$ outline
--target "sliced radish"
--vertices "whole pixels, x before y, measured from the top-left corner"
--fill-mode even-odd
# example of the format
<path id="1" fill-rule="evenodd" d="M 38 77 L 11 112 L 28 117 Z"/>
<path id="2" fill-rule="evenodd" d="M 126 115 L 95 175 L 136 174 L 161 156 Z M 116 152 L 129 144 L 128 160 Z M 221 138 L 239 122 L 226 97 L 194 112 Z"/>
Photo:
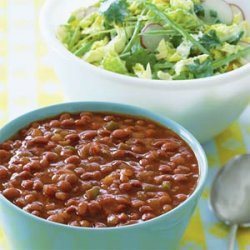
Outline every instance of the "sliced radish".
<path id="1" fill-rule="evenodd" d="M 244 21 L 245 19 L 245 15 L 243 11 L 238 5 L 234 4 L 231 3 L 230 6 L 232 10 L 234 16 L 239 15 L 240 15 L 241 21 Z"/>
<path id="2" fill-rule="evenodd" d="M 202 2 L 203 8 L 204 6 L 205 14 L 204 21 L 208 23 L 214 23 L 217 21 L 215 20 L 219 20 L 223 23 L 227 24 L 231 24 L 233 20 L 233 12 L 231 7 L 230 4 L 229 4 L 223 0 L 206 0 Z M 217 13 L 217 16 L 215 16 L 214 17 L 213 12 Z"/>
<path id="3" fill-rule="evenodd" d="M 158 34 L 153 35 L 149 34 L 147 36 L 147 32 L 163 30 L 163 28 L 160 24 L 154 23 L 149 23 L 151 24 L 147 24 L 142 30 L 141 41 L 142 48 L 143 47 L 151 51 L 155 51 L 157 48 L 159 44 L 162 39 L 166 39 L 168 37 L 165 35 L 156 35 Z"/>

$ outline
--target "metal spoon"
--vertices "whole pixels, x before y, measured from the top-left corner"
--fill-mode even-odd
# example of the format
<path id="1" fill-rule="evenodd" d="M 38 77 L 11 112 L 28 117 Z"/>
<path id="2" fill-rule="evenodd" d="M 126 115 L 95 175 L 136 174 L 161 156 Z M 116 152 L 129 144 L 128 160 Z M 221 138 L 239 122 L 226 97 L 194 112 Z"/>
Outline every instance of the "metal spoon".
<path id="1" fill-rule="evenodd" d="M 238 227 L 250 227 L 250 154 L 244 155 L 238 156 L 229 161 L 218 173 L 213 183 L 210 198 L 210 204 L 212 209 L 215 213 L 218 219 L 222 221 L 230 227 L 229 239 L 228 244 L 228 250 L 235 250 L 235 240 Z"/>

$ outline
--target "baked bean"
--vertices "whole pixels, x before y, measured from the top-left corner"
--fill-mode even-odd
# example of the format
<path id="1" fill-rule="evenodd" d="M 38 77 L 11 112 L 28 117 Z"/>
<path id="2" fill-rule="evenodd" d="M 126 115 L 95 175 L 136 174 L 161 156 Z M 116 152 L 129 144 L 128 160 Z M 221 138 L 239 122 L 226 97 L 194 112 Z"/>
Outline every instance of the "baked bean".
<path id="1" fill-rule="evenodd" d="M 83 119 L 77 119 L 75 122 L 76 126 L 82 127 L 86 125 L 88 123 Z"/>
<path id="2" fill-rule="evenodd" d="M 43 157 L 43 158 L 40 162 L 41 168 L 44 168 L 42 169 L 48 168 L 50 164 L 48 160 L 46 159 L 48 158 Z"/>
<path id="3" fill-rule="evenodd" d="M 179 148 L 179 144 L 177 142 L 173 141 L 171 141 L 164 143 L 161 147 L 161 149 L 168 152 L 171 151 L 169 152 L 174 152 Z"/>
<path id="4" fill-rule="evenodd" d="M 123 192 L 125 192 L 125 193 L 131 190 L 132 190 L 133 187 L 132 186 L 130 183 L 123 183 L 119 185 L 119 189 Z"/>
<path id="5" fill-rule="evenodd" d="M 142 183 L 138 180 L 132 180 L 128 183 L 130 183 L 132 187 L 137 188 L 141 188 L 142 187 Z"/>
<path id="6" fill-rule="evenodd" d="M 87 159 L 89 155 L 89 152 L 90 144 L 85 144 L 87 145 L 81 146 L 81 148 L 79 149 L 79 153 L 78 151 L 80 157 L 82 158 L 80 159 Z"/>
<path id="7" fill-rule="evenodd" d="M 90 222 L 86 220 L 84 220 L 80 221 L 81 228 L 82 227 L 91 227 L 91 223 Z M 100 228 L 100 225 L 99 226 Z"/>
<path id="8" fill-rule="evenodd" d="M 29 195 L 25 195 L 25 197 L 24 197 L 26 202 L 29 203 L 31 203 L 35 201 L 36 200 L 36 196 L 33 194 L 27 194 Z"/>
<path id="9" fill-rule="evenodd" d="M 135 145 L 131 147 L 131 150 L 135 153 L 141 154 L 145 152 L 145 148 L 141 146 Z"/>
<path id="10" fill-rule="evenodd" d="M 123 224 L 125 225 L 130 225 L 138 223 L 138 220 L 129 220 L 125 223 Z"/>
<path id="11" fill-rule="evenodd" d="M 53 163 L 53 162 L 57 162 L 59 159 L 59 158 L 58 154 L 57 154 L 53 152 L 47 152 L 44 154 L 48 162 Z"/>
<path id="12" fill-rule="evenodd" d="M 22 181 L 21 185 L 24 189 L 31 190 L 33 187 L 33 181 L 31 180 L 26 180 Z"/>
<path id="13" fill-rule="evenodd" d="M 165 194 L 165 195 L 158 198 L 160 202 L 160 203 L 165 204 L 170 204 L 172 200 L 170 196 L 167 194 Z"/>
<path id="14" fill-rule="evenodd" d="M 154 137 L 156 133 L 156 131 L 155 130 L 150 128 L 151 129 L 147 129 L 146 132 L 145 130 L 146 136 L 150 137 Z"/>
<path id="15" fill-rule="evenodd" d="M 67 199 L 68 196 L 67 195 L 65 192 L 56 192 L 55 195 L 55 197 L 59 200 L 63 201 Z"/>
<path id="16" fill-rule="evenodd" d="M 68 192 L 71 191 L 72 187 L 70 183 L 71 182 L 65 181 L 59 181 L 57 185 L 60 190 L 64 192 Z"/>
<path id="17" fill-rule="evenodd" d="M 90 140 L 94 139 L 97 135 L 97 131 L 95 130 L 87 130 L 89 131 L 85 131 L 80 134 L 81 139 L 88 140 Z"/>
<path id="18" fill-rule="evenodd" d="M 76 206 L 80 203 L 79 202 L 77 199 L 73 198 L 69 199 L 69 200 L 65 202 L 65 204 L 68 208 L 68 206 L 72 206 L 72 205 Z"/>
<path id="19" fill-rule="evenodd" d="M 159 171 L 163 172 L 164 173 L 172 173 L 173 170 L 172 169 L 169 165 L 162 165 L 159 167 Z"/>
<path id="20" fill-rule="evenodd" d="M 88 121 L 91 122 L 92 121 L 93 113 L 91 112 L 81 112 L 80 115 L 81 118 L 88 118 Z"/>
<path id="21" fill-rule="evenodd" d="M 80 227 L 81 226 L 79 221 L 73 221 L 68 224 L 71 226 Z"/>
<path id="22" fill-rule="evenodd" d="M 149 164 L 149 161 L 146 159 L 142 159 L 139 161 L 140 165 L 144 166 L 144 167 Z"/>
<path id="23" fill-rule="evenodd" d="M 185 194 L 178 194 L 174 197 L 176 197 L 178 201 L 182 202 L 186 200 L 188 196 Z"/>
<path id="24" fill-rule="evenodd" d="M 31 133 L 32 137 L 43 136 L 43 134 L 41 130 L 39 129 L 33 129 Z"/>
<path id="25" fill-rule="evenodd" d="M 13 148 L 14 144 L 13 146 L 13 141 L 9 140 L 1 144 L 0 145 L 0 149 L 3 150 L 9 151 Z"/>
<path id="26" fill-rule="evenodd" d="M 44 147 L 46 150 L 53 150 L 57 145 L 55 142 L 51 141 L 47 142 L 49 143 Z"/>
<path id="27" fill-rule="evenodd" d="M 128 215 L 124 213 L 122 213 L 118 215 L 118 218 L 121 223 L 125 223 L 128 219 Z"/>
<path id="28" fill-rule="evenodd" d="M 163 211 L 166 212 L 171 211 L 173 208 L 171 205 L 167 204 L 163 206 Z"/>
<path id="29" fill-rule="evenodd" d="M 111 133 L 110 131 L 102 128 L 100 129 L 98 129 L 98 135 L 105 138 L 105 137 L 109 137 Z"/>
<path id="30" fill-rule="evenodd" d="M 146 213 L 142 215 L 142 220 L 145 221 L 155 218 L 155 215 L 152 213 Z"/>
<path id="31" fill-rule="evenodd" d="M 92 143 L 90 146 L 89 150 L 89 154 L 92 155 L 99 155 L 101 153 L 101 149 L 99 145 L 96 143 Z"/>
<path id="32" fill-rule="evenodd" d="M 171 161 L 174 162 L 174 163 L 179 165 L 180 164 L 184 164 L 185 162 L 185 161 L 184 157 L 180 154 L 179 153 L 170 158 Z"/>
<path id="33" fill-rule="evenodd" d="M 156 140 L 158 141 L 154 141 L 152 144 L 152 146 L 156 147 L 157 148 L 161 148 L 161 147 L 165 142 L 165 140 Z"/>
<path id="34" fill-rule="evenodd" d="M 132 117 L 125 115 L 83 112 L 76 114 L 66 113 L 50 119 L 36 122 L 17 133 L 14 137 L 0 145 L 0 192 L 17 206 L 34 215 L 55 222 L 81 227 L 111 227 L 134 224 L 151 219 L 171 210 L 186 200 L 195 189 L 199 175 L 198 164 L 194 154 L 188 145 L 172 131 L 158 124 L 143 118 Z"/>
<path id="35" fill-rule="evenodd" d="M 1 149 L 0 150 L 0 164 L 2 162 L 3 163 L 7 161 L 8 160 L 10 160 L 8 159 L 12 156 L 11 155 L 8 151 Z"/>
<path id="36" fill-rule="evenodd" d="M 144 201 L 140 200 L 133 200 L 132 203 L 132 207 L 135 208 L 139 208 L 145 205 L 146 203 Z"/>
<path id="37" fill-rule="evenodd" d="M 78 134 L 68 134 L 70 135 L 66 135 L 65 138 L 65 139 L 70 141 L 72 145 L 73 144 L 74 144 L 78 142 L 80 138 Z"/>
<path id="38" fill-rule="evenodd" d="M 57 191 L 57 189 L 56 185 L 52 184 L 46 184 L 48 185 L 44 185 L 43 188 L 43 193 L 47 196 L 52 196 L 50 197 L 54 196 Z"/>
<path id="39" fill-rule="evenodd" d="M 124 150 L 118 150 L 114 152 L 111 153 L 113 154 L 111 154 L 114 159 L 121 159 L 125 157 L 126 153 L 126 151 Z"/>
<path id="40" fill-rule="evenodd" d="M 104 137 L 103 137 L 99 139 L 99 142 L 103 144 L 110 145 L 111 144 L 112 146 L 112 139 L 111 141 L 110 137 L 106 137 L 108 136 Z M 111 154 L 108 152 L 106 152 L 106 154 Z M 119 146 L 118 147 L 119 149 Z"/>
<path id="41" fill-rule="evenodd" d="M 65 163 L 70 164 L 70 163 L 75 164 L 80 164 L 81 160 L 80 160 L 79 156 L 74 155 L 69 157 L 65 160 Z"/>
<path id="42" fill-rule="evenodd" d="M 173 177 L 175 181 L 179 182 L 183 182 L 188 181 L 188 176 L 184 174 L 175 174 Z"/>
<path id="43" fill-rule="evenodd" d="M 75 126 L 75 123 L 73 119 L 66 119 L 61 122 L 61 127 L 64 128 L 71 128 L 74 124 Z"/>
<path id="44" fill-rule="evenodd" d="M 96 171 L 92 172 L 87 172 L 82 174 L 81 177 L 82 180 L 91 180 L 100 179 L 101 177 L 101 172 L 99 171 Z"/>
<path id="45" fill-rule="evenodd" d="M 64 148 L 61 152 L 60 155 L 65 159 L 69 158 L 69 157 L 74 155 L 77 153 L 72 150 L 67 147 L 69 146 L 67 146 L 65 147 Z"/>
<path id="46" fill-rule="evenodd" d="M 140 214 L 139 216 L 138 212 L 134 212 L 129 215 L 130 220 L 136 220 L 140 219 Z"/>
<path id="47" fill-rule="evenodd" d="M 55 215 L 51 215 L 46 219 L 49 221 L 60 223 L 64 223 L 64 217 L 60 214 L 53 214 Z"/>
<path id="48" fill-rule="evenodd" d="M 116 226 L 119 222 L 119 217 L 116 215 L 112 214 L 108 216 L 107 221 L 108 225 L 111 226 Z"/>
<path id="49" fill-rule="evenodd" d="M 174 171 L 175 174 L 185 174 L 190 172 L 190 168 L 189 168 L 185 166 L 179 165 Z"/>
<path id="50" fill-rule="evenodd" d="M 12 200 L 17 198 L 20 197 L 21 193 L 18 189 L 14 188 L 8 188 L 4 190 L 3 189 L 3 194 L 7 199 Z"/>
<path id="51" fill-rule="evenodd" d="M 131 203 L 130 199 L 128 198 L 130 197 L 119 196 L 118 195 L 115 199 L 117 202 L 125 205 L 130 205 Z"/>
<path id="52" fill-rule="evenodd" d="M 156 184 L 158 184 L 158 185 L 163 183 L 165 181 L 170 181 L 172 179 L 172 175 L 168 175 L 166 174 L 164 175 L 160 175 L 155 177 L 154 179 Z"/>
<path id="53" fill-rule="evenodd" d="M 48 143 L 48 139 L 47 138 L 42 136 L 37 136 L 39 137 L 36 137 L 27 142 L 27 146 L 30 147 L 39 146 L 43 146 L 47 144 Z"/>
<path id="54" fill-rule="evenodd" d="M 96 201 L 92 201 L 88 203 L 88 212 L 92 215 L 90 216 L 95 216 L 101 211 L 101 207 L 99 203 Z"/>
<path id="55" fill-rule="evenodd" d="M 32 211 L 31 214 L 38 217 L 41 217 L 41 212 L 34 210 L 36 211 Z"/>
<path id="56" fill-rule="evenodd" d="M 66 208 L 66 210 L 65 211 L 70 214 L 75 213 L 76 213 L 77 209 L 77 207 L 72 205 L 70 207 Z"/>
<path id="57" fill-rule="evenodd" d="M 58 120 L 54 120 L 50 121 L 50 124 L 49 124 L 51 128 L 55 128 L 60 127 L 61 124 L 60 123 Z"/>
<path id="58" fill-rule="evenodd" d="M 152 151 L 148 153 L 145 155 L 145 157 L 150 163 L 155 161 L 158 160 L 158 156 L 157 151 Z"/>
<path id="59" fill-rule="evenodd" d="M 23 169 L 23 170 L 30 171 L 39 171 L 41 169 L 41 165 L 40 162 L 35 160 L 36 161 L 32 161 L 24 166 Z"/>
<path id="60" fill-rule="evenodd" d="M 24 198 L 20 197 L 21 198 L 17 198 L 15 201 L 15 206 L 16 204 L 19 208 L 20 207 L 24 209 L 25 204 L 26 206 L 26 200 L 25 202 Z"/>
<path id="61" fill-rule="evenodd" d="M 0 166 L 0 180 L 4 180 L 5 179 L 9 176 L 9 172 L 7 168 L 3 166 Z"/>
<path id="62" fill-rule="evenodd" d="M 59 142 L 63 140 L 64 139 L 63 136 L 57 133 L 55 134 L 51 137 L 51 140 L 54 142 Z"/>
<path id="63" fill-rule="evenodd" d="M 143 206 L 139 208 L 139 211 L 142 213 L 146 213 L 151 212 L 154 210 L 149 206 Z"/>
<path id="64" fill-rule="evenodd" d="M 73 185 L 77 183 L 78 181 L 78 177 L 74 174 L 68 174 L 65 176 L 65 180 L 69 182 L 69 183 Z"/>
<path id="65" fill-rule="evenodd" d="M 30 212 L 35 210 L 38 211 L 42 212 L 43 211 L 43 207 L 44 207 L 42 203 L 38 202 L 34 202 L 30 204 L 29 204 L 24 207 L 24 211 L 25 210 Z"/>
<path id="66" fill-rule="evenodd" d="M 105 223 L 97 222 L 94 224 L 96 228 L 102 228 L 106 227 L 106 224 Z"/>
<path id="67" fill-rule="evenodd" d="M 17 140 L 13 142 L 13 147 L 16 149 L 20 148 L 22 145 L 22 141 L 21 140 Z M 26 130 L 26 132 L 27 132 L 27 131 Z M 24 131 L 24 133 L 25 133 L 25 132 Z"/>
<path id="68" fill-rule="evenodd" d="M 81 202 L 78 207 L 77 210 L 78 215 L 83 216 L 87 213 L 88 207 L 88 203 L 86 202 Z"/>
<path id="69" fill-rule="evenodd" d="M 112 132 L 111 137 L 112 137 L 116 139 L 122 139 L 127 138 L 130 134 L 129 132 L 123 129 L 117 129 Z"/>
<path id="70" fill-rule="evenodd" d="M 39 180 L 35 180 L 33 185 L 33 189 L 37 191 L 39 191 L 43 190 L 43 183 Z"/>
<path id="71" fill-rule="evenodd" d="M 89 122 L 91 122 L 93 114 L 92 112 L 85 111 L 80 113 L 80 117 L 83 118 L 85 117 L 88 118 Z"/>
<path id="72" fill-rule="evenodd" d="M 137 176 L 138 179 L 143 182 L 149 183 L 153 183 L 155 172 L 151 171 L 142 171 L 138 173 Z"/>
<path id="73" fill-rule="evenodd" d="M 65 169 L 70 170 L 74 170 L 78 167 L 74 164 L 70 163 L 71 164 L 66 164 L 64 167 Z"/>

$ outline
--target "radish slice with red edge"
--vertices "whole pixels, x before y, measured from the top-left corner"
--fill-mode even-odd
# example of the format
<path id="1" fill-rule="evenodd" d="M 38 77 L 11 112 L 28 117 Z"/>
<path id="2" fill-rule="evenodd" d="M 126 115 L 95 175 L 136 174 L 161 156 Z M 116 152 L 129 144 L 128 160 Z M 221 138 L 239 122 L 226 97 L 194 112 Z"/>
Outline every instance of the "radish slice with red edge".
<path id="1" fill-rule="evenodd" d="M 229 4 L 223 0 L 206 0 L 204 1 L 203 1 L 202 5 L 204 9 L 205 14 L 204 19 L 204 21 L 210 24 L 216 23 L 217 19 L 218 20 L 225 24 L 231 24 L 233 21 L 233 12 L 231 7 L 230 4 Z"/>
<path id="2" fill-rule="evenodd" d="M 142 30 L 141 39 L 141 46 L 147 49 L 152 52 L 156 50 L 159 44 L 162 39 L 166 39 L 168 37 L 165 35 L 156 35 L 158 34 L 153 35 L 149 34 L 148 35 L 145 33 L 152 31 L 153 31 L 163 30 L 163 28 L 160 24 L 154 23 L 149 23 L 151 24 L 147 24 Z"/>
<path id="3" fill-rule="evenodd" d="M 240 21 L 244 21 L 245 19 L 245 15 L 243 11 L 238 5 L 234 4 L 231 3 L 230 6 L 232 10 L 234 16 L 239 15 L 240 15 L 241 19 Z"/>

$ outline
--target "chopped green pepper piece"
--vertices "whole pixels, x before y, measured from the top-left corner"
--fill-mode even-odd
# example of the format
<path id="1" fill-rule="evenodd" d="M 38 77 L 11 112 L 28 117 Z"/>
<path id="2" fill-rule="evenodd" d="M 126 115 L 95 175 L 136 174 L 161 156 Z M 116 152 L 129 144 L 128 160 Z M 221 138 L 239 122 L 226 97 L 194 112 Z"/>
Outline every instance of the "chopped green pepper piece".
<path id="1" fill-rule="evenodd" d="M 164 181 L 162 184 L 162 189 L 165 191 L 169 191 L 171 187 L 171 183 L 167 181 Z"/>
<path id="2" fill-rule="evenodd" d="M 118 127 L 120 127 L 118 123 L 113 121 L 109 121 L 111 122 L 108 122 L 105 126 L 106 129 L 110 131 L 114 131 L 115 130 L 120 128 Z"/>
<path id="3" fill-rule="evenodd" d="M 91 188 L 92 189 L 87 190 L 85 194 L 87 198 L 91 200 L 96 199 L 97 195 L 98 196 L 100 192 L 100 188 L 99 186 L 95 186 Z"/>

